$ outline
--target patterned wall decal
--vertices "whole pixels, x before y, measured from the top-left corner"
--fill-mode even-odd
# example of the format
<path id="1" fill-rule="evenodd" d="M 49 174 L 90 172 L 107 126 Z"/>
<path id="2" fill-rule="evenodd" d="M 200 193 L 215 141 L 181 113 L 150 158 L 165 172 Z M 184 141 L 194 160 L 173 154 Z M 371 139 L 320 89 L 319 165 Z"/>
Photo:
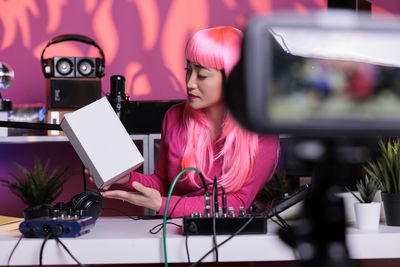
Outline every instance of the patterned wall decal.
<path id="1" fill-rule="evenodd" d="M 296 6 L 294 6 L 297 13 L 303 15 L 308 15 L 309 12 L 308 11 L 306 7 L 301 3 L 297 1 L 293 4 Z"/>
<path id="2" fill-rule="evenodd" d="M 114 60 L 119 46 L 120 38 L 118 34 L 116 25 L 115 25 L 113 16 L 118 15 L 112 12 L 113 4 L 114 0 L 107 0 L 101 2 L 98 6 L 93 12 L 94 16 L 92 21 L 94 34 L 96 38 L 94 38 L 105 53 L 107 62 L 111 64 Z M 91 53 L 88 55 L 93 57 L 98 55 L 96 48 L 92 47 Z"/>
<path id="3" fill-rule="evenodd" d="M 2 0 L 0 2 L 0 20 L 2 24 L 2 28 L 3 32 L 2 36 L 2 40 L 0 49 L 2 50 L 9 47 L 14 44 L 14 43 L 17 38 L 17 34 L 20 32 L 22 36 L 23 45 L 27 48 L 29 48 L 31 44 L 31 36 L 32 34 L 29 20 L 28 16 L 38 17 L 40 13 L 35 1 L 31 0 L 12 1 Z"/>
<path id="4" fill-rule="evenodd" d="M 78 1 L 56 0 L 0 0 L 0 60 L 12 66 L 15 72 L 15 79 L 11 87 L 2 94 L 13 100 L 15 104 L 44 103 L 44 81 L 39 60 L 45 44 L 51 39 L 60 34 L 83 34 L 95 40 L 104 49 L 106 60 L 106 75 L 102 81 L 103 92 L 109 92 L 109 79 L 112 74 L 124 75 L 127 80 L 126 92 L 134 99 L 142 100 L 159 99 L 181 99 L 185 97 L 184 71 L 184 46 L 190 35 L 201 28 L 218 25 L 230 25 L 243 29 L 251 16 L 255 14 L 269 15 L 280 10 L 294 10 L 299 13 L 305 14 L 315 9 L 324 9 L 327 5 L 327 0 L 192 0 L 86 0 Z M 76 42 L 64 42 L 50 47 L 46 52 L 46 57 L 61 56 L 99 56 L 96 48 Z M 370 0 L 373 4 L 373 13 L 395 18 L 394 13 L 400 12 L 400 4 L 387 0 Z"/>
<path id="5" fill-rule="evenodd" d="M 176 77 L 184 77 L 184 66 L 185 62 L 182 56 L 185 46 L 186 41 L 190 35 L 200 29 L 205 28 L 209 25 L 208 1 L 199 1 L 173 0 L 163 29 L 162 40 L 162 55 L 165 65 L 172 73 Z M 178 78 L 181 82 L 181 90 L 185 89 L 184 80 Z M 180 58 L 182 60 L 176 60 Z"/>
<path id="6" fill-rule="evenodd" d="M 160 23 L 159 13 L 157 4 L 155 0 L 142 1 L 134 0 L 130 0 L 136 4 L 140 18 L 142 27 L 143 43 L 143 48 L 146 50 L 151 50 L 154 46 L 156 42 L 159 33 Z"/>
<path id="7" fill-rule="evenodd" d="M 249 2 L 252 8 L 255 13 L 270 15 L 272 11 L 272 0 L 261 1 L 255 0 L 249 0 Z"/>
<path id="8" fill-rule="evenodd" d="M 46 1 L 48 8 L 48 18 L 49 16 L 48 23 L 46 28 L 46 32 L 51 34 L 52 33 L 58 28 L 61 22 L 62 14 L 63 16 L 62 8 L 67 4 L 67 0 L 46 0 Z"/>

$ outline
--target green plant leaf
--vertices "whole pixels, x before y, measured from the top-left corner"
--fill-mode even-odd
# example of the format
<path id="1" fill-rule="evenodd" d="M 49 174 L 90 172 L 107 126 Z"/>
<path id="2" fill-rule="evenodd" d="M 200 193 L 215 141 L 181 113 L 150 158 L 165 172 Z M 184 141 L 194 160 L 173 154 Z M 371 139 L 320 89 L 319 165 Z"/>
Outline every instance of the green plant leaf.
<path id="1" fill-rule="evenodd" d="M 363 200 L 357 196 L 354 192 L 349 189 L 350 188 L 345 187 L 346 190 L 350 193 L 361 203 L 363 203 Z"/>
<path id="2" fill-rule="evenodd" d="M 379 188 L 379 184 L 376 179 L 369 179 L 367 175 L 362 179 L 361 179 L 357 182 L 356 187 L 358 191 L 360 194 L 361 199 L 360 199 L 352 192 L 347 188 L 345 189 L 350 192 L 362 203 L 371 203 L 373 200 Z"/>
<path id="3" fill-rule="evenodd" d="M 12 171 L 8 173 L 13 177 L 15 181 L 7 180 L 0 177 L 0 183 L 6 186 L 25 203 L 30 206 L 33 206 L 43 204 L 51 204 L 62 192 L 64 183 L 68 180 L 71 175 L 75 174 L 79 170 L 71 170 L 67 167 L 60 169 L 59 167 L 55 168 L 49 176 L 50 160 L 46 161 L 45 165 L 42 165 L 38 157 L 35 156 L 33 169 L 29 170 L 23 166 L 17 163 L 14 163 L 18 171 Z"/>
<path id="4" fill-rule="evenodd" d="M 380 188 L 383 192 L 392 193 L 400 193 L 400 138 L 389 139 L 386 141 L 380 137 L 378 144 L 379 144 L 380 156 L 374 161 L 367 161 L 363 168 L 366 174 L 373 180 L 377 183 L 379 190 Z"/>

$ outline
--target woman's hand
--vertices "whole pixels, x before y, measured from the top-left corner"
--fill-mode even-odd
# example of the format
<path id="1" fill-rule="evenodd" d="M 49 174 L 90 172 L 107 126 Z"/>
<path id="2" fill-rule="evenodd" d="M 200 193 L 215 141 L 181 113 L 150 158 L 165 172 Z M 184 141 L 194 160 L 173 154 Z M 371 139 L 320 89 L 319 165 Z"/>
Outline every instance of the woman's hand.
<path id="1" fill-rule="evenodd" d="M 118 199 L 120 200 L 129 202 L 136 205 L 152 209 L 158 212 L 161 208 L 162 201 L 161 194 L 156 190 L 152 188 L 146 187 L 141 184 L 137 182 L 133 182 L 132 185 L 133 188 L 139 192 L 129 192 L 121 190 L 113 190 L 101 192 L 102 196 L 106 198 Z M 127 175 L 114 182 L 113 184 L 122 185 L 126 185 L 130 180 L 130 176 L 128 173 Z M 94 179 L 90 175 L 89 169 L 85 169 L 85 172 L 89 177 L 90 182 L 94 183 Z M 103 190 L 108 190 L 111 185 L 103 187 Z"/>
<path id="2" fill-rule="evenodd" d="M 130 192 L 119 190 L 114 190 L 101 192 L 102 196 L 106 198 L 118 199 L 120 200 L 129 202 L 136 205 L 152 209 L 158 212 L 160 210 L 162 203 L 162 199 L 160 193 L 155 189 L 143 186 L 143 185 L 135 181 L 131 184 L 133 188 L 139 192 Z"/>

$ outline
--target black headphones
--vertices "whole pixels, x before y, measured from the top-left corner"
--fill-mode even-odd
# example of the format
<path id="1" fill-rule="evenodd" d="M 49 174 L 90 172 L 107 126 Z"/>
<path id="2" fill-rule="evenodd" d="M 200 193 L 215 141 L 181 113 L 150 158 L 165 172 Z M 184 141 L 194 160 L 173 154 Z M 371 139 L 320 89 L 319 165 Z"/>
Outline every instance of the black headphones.
<path id="1" fill-rule="evenodd" d="M 55 37 L 48 42 L 42 52 L 41 57 L 42 72 L 46 78 L 50 78 L 53 73 L 53 59 L 44 59 L 44 55 L 45 51 L 50 45 L 66 41 L 76 41 L 84 43 L 95 46 L 99 51 L 101 58 L 96 58 L 97 65 L 96 72 L 96 77 L 104 77 L 105 58 L 103 50 L 99 46 L 95 41 L 88 37 L 83 35 L 75 34 L 66 34 L 60 35 Z"/>
<path id="2" fill-rule="evenodd" d="M 99 192 L 94 190 L 88 190 L 84 192 L 76 195 L 72 197 L 70 201 L 66 203 L 60 202 L 53 206 L 49 204 L 45 204 L 32 207 L 28 208 L 24 210 L 24 219 L 29 220 L 42 217 L 54 218 L 63 217 L 67 218 L 70 217 L 80 218 L 89 216 L 95 219 L 99 217 L 103 210 L 104 202 L 103 198 Z"/>
<path id="3" fill-rule="evenodd" d="M 84 192 L 76 195 L 72 197 L 70 201 L 72 208 L 72 210 L 76 212 L 81 211 L 83 211 L 81 216 L 90 216 L 96 219 L 99 217 L 103 209 L 104 205 L 104 201 L 102 196 L 98 191 L 92 190 L 88 190 Z"/>

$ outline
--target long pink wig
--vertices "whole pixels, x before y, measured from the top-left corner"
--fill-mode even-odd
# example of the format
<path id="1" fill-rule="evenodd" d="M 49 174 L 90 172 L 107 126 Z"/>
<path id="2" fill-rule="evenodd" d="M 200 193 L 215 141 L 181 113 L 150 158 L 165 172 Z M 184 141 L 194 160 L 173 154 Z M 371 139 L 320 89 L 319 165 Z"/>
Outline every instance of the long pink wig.
<path id="1" fill-rule="evenodd" d="M 251 175 L 255 163 L 255 159 L 258 152 L 258 136 L 245 130 L 238 125 L 228 113 L 225 118 L 222 128 L 222 132 L 216 143 L 221 145 L 222 149 L 214 157 L 212 141 L 207 118 L 203 110 L 194 110 L 186 102 L 184 113 L 185 126 L 187 131 L 187 140 L 181 164 L 182 168 L 195 167 L 201 171 L 208 182 L 212 181 L 213 177 L 209 177 L 214 161 L 222 158 L 223 162 L 222 167 L 222 175 L 218 179 L 218 183 L 223 185 L 227 192 L 233 192 L 239 190 Z M 239 59 L 242 36 L 242 32 L 236 28 L 220 26 L 202 30 L 194 34 L 187 44 L 185 53 L 188 60 L 202 66 L 222 70 L 223 70 L 226 78 Z M 190 172 L 187 177 L 194 183 L 200 185 L 195 173 Z"/>

